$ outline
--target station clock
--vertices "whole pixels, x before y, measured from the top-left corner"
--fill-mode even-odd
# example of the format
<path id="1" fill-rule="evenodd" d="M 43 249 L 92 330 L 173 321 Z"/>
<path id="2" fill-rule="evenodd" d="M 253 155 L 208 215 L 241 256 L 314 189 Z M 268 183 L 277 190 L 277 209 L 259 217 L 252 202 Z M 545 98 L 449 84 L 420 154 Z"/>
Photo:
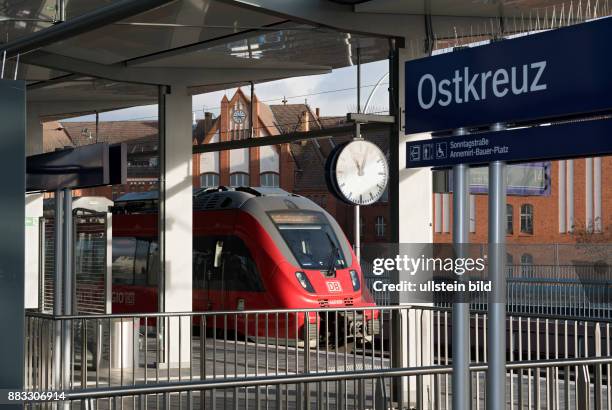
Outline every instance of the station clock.
<path id="1" fill-rule="evenodd" d="M 352 205 L 368 205 L 377 202 L 383 194 L 387 186 L 389 175 L 389 170 L 386 156 L 378 146 L 371 142 L 359 138 L 337 146 L 329 155 L 326 164 L 326 178 L 328 187 L 332 193 L 342 201 Z"/>
<path id="2" fill-rule="evenodd" d="M 241 124 L 245 121 L 246 117 L 246 113 L 242 110 L 238 109 L 236 110 L 234 110 L 232 114 L 232 119 L 235 123 L 240 124 Z"/>

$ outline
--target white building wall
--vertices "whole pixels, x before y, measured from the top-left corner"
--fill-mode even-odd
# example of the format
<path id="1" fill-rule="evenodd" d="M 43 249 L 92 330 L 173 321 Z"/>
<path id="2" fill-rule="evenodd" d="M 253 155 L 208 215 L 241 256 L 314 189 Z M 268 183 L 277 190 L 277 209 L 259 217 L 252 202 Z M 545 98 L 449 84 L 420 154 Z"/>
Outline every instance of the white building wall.
<path id="1" fill-rule="evenodd" d="M 200 174 L 209 173 L 220 173 L 219 156 L 219 152 L 207 152 L 200 155 Z M 219 131 L 211 138 L 210 143 L 215 143 L 219 142 Z"/>
<path id="2" fill-rule="evenodd" d="M 566 196 L 566 160 L 562 160 L 558 162 L 558 188 L 559 192 L 558 197 L 558 206 L 559 228 L 559 233 L 566 233 L 567 231 Z"/>
<path id="3" fill-rule="evenodd" d="M 230 151 L 230 173 L 234 173 L 239 172 L 249 173 L 249 152 L 248 148 L 243 148 L 241 149 L 235 149 Z"/>
<path id="4" fill-rule="evenodd" d="M 276 147 L 272 146 L 264 146 L 260 148 L 260 173 L 269 172 L 279 172 L 279 155 Z"/>
<path id="5" fill-rule="evenodd" d="M 594 209 L 593 213 L 594 223 L 594 231 L 598 233 L 602 232 L 604 222 L 602 219 L 602 176 L 601 157 L 597 157 L 593 159 L 594 174 L 593 178 L 594 188 Z M 605 221 L 606 223 L 609 221 Z"/>

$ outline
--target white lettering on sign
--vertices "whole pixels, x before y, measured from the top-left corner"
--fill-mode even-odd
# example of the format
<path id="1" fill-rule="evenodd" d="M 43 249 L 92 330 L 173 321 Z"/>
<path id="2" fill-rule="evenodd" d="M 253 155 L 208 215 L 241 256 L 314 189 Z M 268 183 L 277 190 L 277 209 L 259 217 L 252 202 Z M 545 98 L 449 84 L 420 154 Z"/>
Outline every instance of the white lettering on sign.
<path id="1" fill-rule="evenodd" d="M 547 65 L 547 61 L 540 61 L 529 64 L 525 64 L 520 67 L 511 67 L 510 70 L 504 68 L 480 73 L 470 74 L 468 66 L 462 70 L 455 70 L 452 79 L 443 79 L 438 82 L 432 74 L 425 74 L 419 79 L 417 92 L 419 106 L 425 110 L 432 108 L 436 103 L 443 107 L 449 106 L 452 102 L 459 104 L 468 102 L 485 100 L 491 95 L 497 98 L 502 98 L 510 93 L 514 95 L 547 90 L 547 86 L 542 77 Z M 424 90 L 430 90 L 430 96 L 426 102 L 424 96 Z"/>

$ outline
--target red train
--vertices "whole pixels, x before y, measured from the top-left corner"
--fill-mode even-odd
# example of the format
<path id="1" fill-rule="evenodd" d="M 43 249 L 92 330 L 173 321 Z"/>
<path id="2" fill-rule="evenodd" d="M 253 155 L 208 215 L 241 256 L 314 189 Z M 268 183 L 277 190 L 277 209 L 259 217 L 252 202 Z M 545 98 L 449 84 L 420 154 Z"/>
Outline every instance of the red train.
<path id="1" fill-rule="evenodd" d="M 277 189 L 220 187 L 196 192 L 194 196 L 193 231 L 193 311 L 250 310 L 328 307 L 371 307 L 375 304 L 364 283 L 359 264 L 346 237 L 337 223 L 325 210 L 306 198 Z M 127 194 L 115 202 L 113 220 L 113 313 L 157 311 L 159 274 L 158 223 L 156 192 Z M 292 315 L 290 320 L 279 318 L 279 323 L 249 323 L 247 329 L 242 315 L 238 315 L 237 323 L 228 323 L 228 327 L 241 333 L 273 336 L 277 328 L 280 335 L 304 340 L 307 326 L 311 342 L 317 323 L 322 323 L 312 313 L 309 326 L 305 325 L 306 314 Z M 351 336 L 368 337 L 378 332 L 375 325 L 378 321 L 370 309 L 356 314 L 327 315 L 327 321 L 337 320 L 343 323 L 327 324 L 327 328 L 350 328 Z"/>

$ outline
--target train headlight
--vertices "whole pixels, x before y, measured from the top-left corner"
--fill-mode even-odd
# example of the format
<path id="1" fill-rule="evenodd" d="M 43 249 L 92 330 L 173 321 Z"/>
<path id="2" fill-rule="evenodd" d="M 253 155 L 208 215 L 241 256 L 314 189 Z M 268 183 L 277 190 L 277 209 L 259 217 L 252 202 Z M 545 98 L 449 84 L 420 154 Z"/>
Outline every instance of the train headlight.
<path id="1" fill-rule="evenodd" d="M 360 288 L 360 280 L 357 271 L 353 270 L 350 270 L 349 273 L 351 278 L 352 284 L 354 291 L 358 291 Z"/>
<path id="2" fill-rule="evenodd" d="M 308 278 L 304 272 L 299 271 L 295 273 L 297 279 L 302 287 L 307 291 L 311 293 L 315 292 L 313 287 Z"/>

